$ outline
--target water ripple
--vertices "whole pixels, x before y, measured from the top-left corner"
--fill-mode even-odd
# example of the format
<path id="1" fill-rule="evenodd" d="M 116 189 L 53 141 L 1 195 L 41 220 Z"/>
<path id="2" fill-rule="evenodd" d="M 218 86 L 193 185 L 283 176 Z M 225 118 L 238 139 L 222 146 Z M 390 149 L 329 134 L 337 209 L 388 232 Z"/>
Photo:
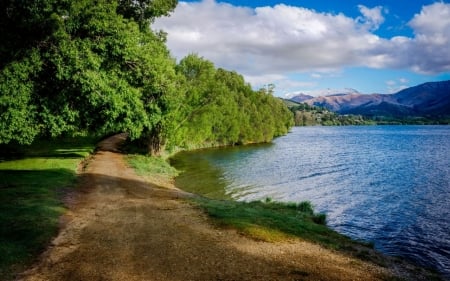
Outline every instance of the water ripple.
<path id="1" fill-rule="evenodd" d="M 296 128 L 287 136 L 276 139 L 272 145 L 213 150 L 184 154 L 180 157 L 193 174 L 184 176 L 185 181 L 197 181 L 196 185 L 212 185 L 205 190 L 221 188 L 221 193 L 240 200 L 260 200 L 266 197 L 286 201 L 311 201 L 318 212 L 326 212 L 328 225 L 340 232 L 356 239 L 374 242 L 376 248 L 388 254 L 405 257 L 422 265 L 435 268 L 450 278 L 450 126 L 374 126 L 370 127 L 312 127 Z M 207 180 L 209 171 L 211 176 L 222 180 L 216 185 L 213 180 Z M 182 188 L 184 183 L 176 181 Z M 194 171 L 202 173 L 196 175 Z"/>

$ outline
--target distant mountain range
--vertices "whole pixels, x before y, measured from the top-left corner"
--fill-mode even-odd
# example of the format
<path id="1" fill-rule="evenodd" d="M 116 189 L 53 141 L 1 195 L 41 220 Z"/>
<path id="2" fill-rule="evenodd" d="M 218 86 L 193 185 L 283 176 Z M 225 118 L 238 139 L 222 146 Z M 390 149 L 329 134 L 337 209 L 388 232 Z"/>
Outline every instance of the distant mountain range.
<path id="1" fill-rule="evenodd" d="M 330 95 L 315 97 L 303 94 L 299 94 L 290 98 L 290 100 L 301 103 L 306 103 L 313 106 L 320 106 L 341 114 L 355 114 L 370 117 L 382 116 L 396 118 L 422 117 L 435 118 L 446 118 L 450 117 L 450 79 L 449 81 L 433 82 L 426 83 L 413 87 L 402 90 L 394 94 L 362 94 L 353 89 L 349 89 L 343 93 L 333 93 Z"/>

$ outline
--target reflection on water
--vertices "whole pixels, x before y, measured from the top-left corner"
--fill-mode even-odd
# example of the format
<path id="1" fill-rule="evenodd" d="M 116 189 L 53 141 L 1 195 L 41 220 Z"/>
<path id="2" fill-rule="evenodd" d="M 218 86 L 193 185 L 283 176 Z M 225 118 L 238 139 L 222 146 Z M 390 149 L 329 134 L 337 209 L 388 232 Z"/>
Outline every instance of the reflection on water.
<path id="1" fill-rule="evenodd" d="M 181 152 L 174 157 L 170 159 L 171 164 L 178 169 L 181 173 L 176 179 L 176 185 L 186 191 L 198 194 L 215 199 L 231 199 L 236 195 L 243 195 L 250 186 L 245 184 L 241 186 L 235 184 L 238 179 L 223 167 L 239 161 L 244 165 L 252 163 L 248 162 L 244 163 L 252 153 L 257 153 L 259 149 L 265 149 L 274 145 L 271 143 L 269 144 L 262 144 L 243 146 L 239 146 L 224 148 L 216 148 L 199 150 L 195 151 Z"/>
<path id="2" fill-rule="evenodd" d="M 374 126 L 370 127 L 312 127 L 294 128 L 291 134 L 277 139 L 272 144 L 221 149 L 211 149 L 177 154 L 172 160 L 173 165 L 184 172 L 175 181 L 180 188 L 214 198 L 232 198 L 240 200 L 259 200 L 268 197 L 283 201 L 311 201 L 318 211 L 326 213 L 329 226 L 346 235 L 374 242 L 377 248 L 386 253 L 410 258 L 419 263 L 437 268 L 450 277 L 450 126 Z"/>

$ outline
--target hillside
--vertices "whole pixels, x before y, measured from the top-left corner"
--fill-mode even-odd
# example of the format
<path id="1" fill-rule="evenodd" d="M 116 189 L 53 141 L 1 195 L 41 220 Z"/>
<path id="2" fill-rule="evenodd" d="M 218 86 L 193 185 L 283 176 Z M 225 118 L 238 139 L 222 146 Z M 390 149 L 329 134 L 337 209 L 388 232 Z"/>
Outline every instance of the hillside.
<path id="1" fill-rule="evenodd" d="M 283 101 L 293 114 L 294 116 L 294 122 L 295 126 L 312 126 L 319 125 L 330 126 L 353 125 L 365 125 L 374 124 L 374 122 L 360 115 L 347 114 L 343 115 L 329 110 L 323 107 L 315 106 L 308 105 L 307 103 L 297 103 L 290 100 L 282 99 Z"/>
<path id="2" fill-rule="evenodd" d="M 355 114 L 373 118 L 378 117 L 386 117 L 402 119 L 420 117 L 426 117 L 434 120 L 450 118 L 450 79 L 449 81 L 433 82 L 426 83 L 413 87 L 405 89 L 394 94 L 370 94 L 370 95 L 355 93 L 314 97 L 303 101 L 309 105 L 323 107 L 335 112 L 342 114 Z M 296 95 L 290 100 L 297 100 Z M 301 95 L 302 99 L 305 96 Z"/>

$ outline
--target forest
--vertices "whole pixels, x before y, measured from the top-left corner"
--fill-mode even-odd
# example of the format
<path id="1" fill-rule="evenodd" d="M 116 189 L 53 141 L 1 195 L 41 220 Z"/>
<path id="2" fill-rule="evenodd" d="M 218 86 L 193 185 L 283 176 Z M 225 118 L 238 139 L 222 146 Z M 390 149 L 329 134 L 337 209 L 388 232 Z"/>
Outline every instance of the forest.
<path id="1" fill-rule="evenodd" d="M 0 144 L 29 144 L 38 139 L 86 135 L 104 136 L 120 132 L 127 132 L 130 139 L 144 146 L 148 153 L 155 155 L 168 150 L 270 141 L 273 137 L 285 134 L 293 124 L 292 114 L 282 101 L 272 96 L 272 89 L 255 90 L 236 72 L 215 67 L 213 63 L 197 54 L 190 54 L 178 62 L 171 55 L 166 45 L 166 33 L 152 30 L 151 25 L 156 17 L 168 16 L 177 4 L 177 0 L 81 0 L 77 1 L 63 0 L 3 0 L 0 5 L 0 93 Z"/>
<path id="2" fill-rule="evenodd" d="M 293 103 L 292 101 L 284 100 L 285 104 L 287 105 L 294 115 L 295 126 L 313 126 L 317 125 L 330 126 L 361 125 L 372 125 L 376 124 L 376 122 L 361 115 L 343 115 L 330 111 L 325 108 L 316 106 L 311 106 L 305 103 Z"/>

